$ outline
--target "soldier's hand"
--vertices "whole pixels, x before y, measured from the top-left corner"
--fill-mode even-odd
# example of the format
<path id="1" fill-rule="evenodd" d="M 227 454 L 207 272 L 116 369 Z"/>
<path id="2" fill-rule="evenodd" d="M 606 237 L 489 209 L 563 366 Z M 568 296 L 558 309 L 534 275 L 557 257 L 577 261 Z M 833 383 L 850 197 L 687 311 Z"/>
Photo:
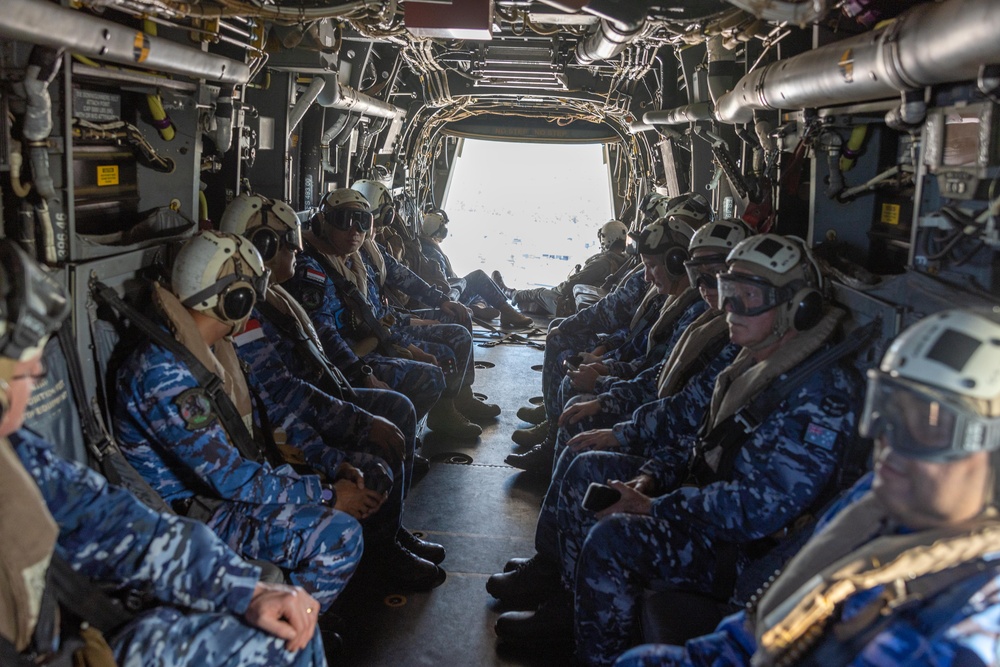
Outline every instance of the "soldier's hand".
<path id="1" fill-rule="evenodd" d="M 362 383 L 366 389 L 370 389 L 391 390 L 391 387 L 386 383 L 373 375 L 367 375 L 362 382 Z"/>
<path id="2" fill-rule="evenodd" d="M 631 480 L 627 481 L 626 485 L 645 495 L 652 495 L 656 487 L 655 479 L 650 474 L 641 473 Z"/>
<path id="3" fill-rule="evenodd" d="M 467 316 L 471 317 L 471 311 L 464 305 L 456 301 L 449 300 L 441 303 L 439 307 L 442 312 L 456 319 L 461 320 Z"/>
<path id="4" fill-rule="evenodd" d="M 617 448 L 621 445 L 611 429 L 595 429 L 580 433 L 569 440 L 567 444 L 573 451 L 577 452 L 585 450 L 605 450 Z"/>
<path id="5" fill-rule="evenodd" d="M 574 388 L 581 391 L 592 391 L 596 385 L 597 380 L 601 377 L 602 373 L 599 372 L 598 367 L 604 364 L 585 364 L 574 370 L 568 370 L 566 374 Z"/>
<path id="6" fill-rule="evenodd" d="M 580 352 L 580 360 L 581 364 L 595 364 L 602 360 L 601 354 L 604 354 L 604 347 L 595 347 L 593 352 Z M 602 350 L 599 353 L 598 350 Z"/>
<path id="7" fill-rule="evenodd" d="M 348 462 L 344 461 L 338 467 L 335 475 L 335 479 L 340 480 L 347 480 L 352 482 L 359 488 L 364 488 L 364 473 Z"/>
<path id="8" fill-rule="evenodd" d="M 359 520 L 363 520 L 376 513 L 386 498 L 373 490 L 365 488 L 362 481 L 361 489 L 353 480 L 341 479 L 334 484 L 336 495 L 335 509 L 342 511 Z"/>
<path id="9" fill-rule="evenodd" d="M 320 609 L 318 601 L 301 588 L 277 584 L 258 582 L 244 616 L 248 623 L 286 641 L 286 650 L 294 652 L 306 647 L 313 637 Z"/>
<path id="10" fill-rule="evenodd" d="M 403 457 L 405 439 L 400 429 L 393 423 L 381 417 L 375 416 L 369 432 L 369 439 L 385 454 L 385 458 L 392 462 L 401 461 Z"/>
<path id="11" fill-rule="evenodd" d="M 561 427 L 576 423 L 584 418 L 598 414 L 601 410 L 601 406 L 599 400 L 595 400 L 576 402 L 568 406 L 559 417 L 558 424 Z"/>
<path id="12" fill-rule="evenodd" d="M 437 358 L 433 355 L 425 352 L 415 345 L 411 344 L 408 348 L 412 355 L 414 360 L 439 366 Z"/>
<path id="13" fill-rule="evenodd" d="M 609 480 L 607 484 L 621 493 L 621 498 L 615 503 L 604 510 L 595 515 L 599 519 L 612 514 L 621 513 L 628 513 L 646 515 L 650 515 L 651 511 L 652 499 L 629 486 L 629 485 L 618 480 Z"/>

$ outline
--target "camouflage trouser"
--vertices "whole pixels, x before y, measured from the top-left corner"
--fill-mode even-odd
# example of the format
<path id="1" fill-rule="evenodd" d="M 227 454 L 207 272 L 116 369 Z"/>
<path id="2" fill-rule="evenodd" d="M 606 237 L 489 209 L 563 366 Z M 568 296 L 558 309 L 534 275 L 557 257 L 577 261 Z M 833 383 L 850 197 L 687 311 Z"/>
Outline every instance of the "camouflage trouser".
<path id="1" fill-rule="evenodd" d="M 686 659 L 686 654 L 683 648 L 678 646 L 670 646 L 662 644 L 646 644 L 631 649 L 622 654 L 614 663 L 614 667 L 670 667 L 674 665 L 680 665 L 689 664 Z"/>
<path id="2" fill-rule="evenodd" d="M 479 297 L 491 306 L 497 308 L 507 303 L 507 299 L 496 284 L 483 270 L 479 269 L 468 274 L 463 278 L 465 285 L 457 300 L 466 305 L 473 303 Z"/>
<path id="3" fill-rule="evenodd" d="M 401 480 L 403 498 L 408 493 L 411 481 L 412 464 L 415 448 L 417 419 L 413 403 L 404 395 L 398 392 L 374 389 L 355 389 L 355 396 L 350 399 L 351 402 L 372 414 L 386 419 L 396 425 L 402 433 L 404 438 L 403 465 L 397 464 L 390 466 L 395 480 Z M 367 441 L 364 445 L 351 443 L 350 447 L 379 457 L 383 456 L 382 451 Z"/>
<path id="4" fill-rule="evenodd" d="M 542 374 L 542 389 L 547 418 L 554 424 L 564 408 L 564 403 L 560 401 L 559 387 L 565 375 L 565 369 L 563 363 L 568 357 L 579 352 L 592 350 L 598 343 L 597 336 L 587 332 L 573 332 L 571 325 L 566 332 L 560 327 L 546 338 Z"/>
<path id="5" fill-rule="evenodd" d="M 552 317 L 560 315 L 559 302 L 562 298 L 561 293 L 552 288 L 540 287 L 524 290 L 515 290 L 511 300 L 515 307 L 523 312 L 538 313 Z"/>
<path id="6" fill-rule="evenodd" d="M 425 416 L 441 396 L 446 387 L 445 378 L 440 367 L 430 364 L 399 357 L 391 357 L 373 353 L 364 356 L 364 361 L 372 367 L 377 378 L 385 382 L 395 391 L 402 394 L 411 401 L 418 420 Z"/>
<path id="7" fill-rule="evenodd" d="M 327 664 L 320 632 L 316 632 L 311 641 L 304 649 L 294 653 L 285 650 L 285 641 L 253 627 L 234 615 L 222 613 L 186 613 L 171 607 L 159 607 L 142 614 L 129 623 L 109 641 L 120 667 L 275 667 L 279 666 L 302 667 L 321 667 Z"/>
<path id="8" fill-rule="evenodd" d="M 601 413 L 597 415 L 559 428 L 556 437 L 555 462 L 549 486 L 543 499 L 536 528 L 535 541 L 536 551 L 554 561 L 558 561 L 560 557 L 557 516 L 561 495 L 561 488 L 566 472 L 579 453 L 568 449 L 566 444 L 571 437 L 583 431 L 612 425 L 619 420 L 616 416 Z M 591 395 L 582 395 L 570 400 L 569 404 L 591 399 Z"/>
<path id="9" fill-rule="evenodd" d="M 214 512 L 208 524 L 233 550 L 248 558 L 269 561 L 287 572 L 291 583 L 301 586 L 317 599 L 325 611 L 347 584 L 359 562 L 363 548 L 361 525 L 348 514 L 316 504 L 275 504 L 255 505 L 231 502 L 223 504 Z"/>
<path id="10" fill-rule="evenodd" d="M 716 561 L 716 548 L 704 533 L 692 525 L 660 520 L 645 515 L 617 514 L 606 517 L 595 524 L 594 515 L 579 506 L 589 482 L 610 479 L 626 480 L 635 477 L 645 458 L 606 452 L 586 452 L 577 457 L 566 474 L 558 517 L 562 541 L 564 577 L 573 582 L 576 615 L 575 622 L 577 653 L 589 665 L 610 665 L 630 644 L 637 629 L 638 609 L 643 590 L 655 581 L 690 591 L 710 592 Z"/>
<path id="11" fill-rule="evenodd" d="M 408 343 L 412 343 L 426 352 L 434 355 L 445 372 L 446 388 L 442 395 L 447 398 L 453 398 L 463 386 L 472 385 L 475 380 L 471 333 L 461 324 L 444 323 L 440 324 L 404 327 L 399 330 L 402 338 Z"/>

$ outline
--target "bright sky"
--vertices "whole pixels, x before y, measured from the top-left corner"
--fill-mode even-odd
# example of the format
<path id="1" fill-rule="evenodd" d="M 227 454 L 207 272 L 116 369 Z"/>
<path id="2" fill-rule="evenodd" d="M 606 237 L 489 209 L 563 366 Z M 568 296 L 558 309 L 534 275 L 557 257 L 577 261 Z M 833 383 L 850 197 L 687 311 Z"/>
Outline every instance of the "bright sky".
<path id="1" fill-rule="evenodd" d="M 442 244 L 459 276 L 480 268 L 489 273 L 495 269 L 500 270 L 508 286 L 517 288 L 558 284 L 571 272 L 574 266 L 599 251 L 597 229 L 613 217 L 608 176 L 600 145 L 523 144 L 466 139 L 460 159 L 454 167 L 451 186 L 443 206 L 449 217 L 449 235 Z"/>

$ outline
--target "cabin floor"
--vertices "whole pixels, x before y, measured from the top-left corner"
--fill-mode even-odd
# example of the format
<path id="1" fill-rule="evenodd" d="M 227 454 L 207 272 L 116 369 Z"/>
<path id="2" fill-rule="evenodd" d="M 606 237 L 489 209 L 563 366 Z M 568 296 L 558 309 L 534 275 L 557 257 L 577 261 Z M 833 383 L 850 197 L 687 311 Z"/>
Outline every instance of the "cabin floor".
<path id="1" fill-rule="evenodd" d="M 548 480 L 527 475 L 503 462 L 508 453 L 524 451 L 509 439 L 514 429 L 529 426 L 516 417 L 518 407 L 540 400 L 543 351 L 521 343 L 482 347 L 483 341 L 496 340 L 496 335 L 477 327 L 475 333 L 476 380 L 472 389 L 503 408 L 500 417 L 482 424 L 484 433 L 477 442 L 457 444 L 424 430 L 422 454 L 432 461 L 429 473 L 415 482 L 405 502 L 403 522 L 412 531 L 446 547 L 446 582 L 430 592 L 404 595 L 360 570 L 337 605 L 343 618 L 344 646 L 327 650 L 331 666 L 522 666 L 571 664 L 572 657 L 565 650 L 527 653 L 498 649 L 493 627 L 497 616 L 507 609 L 484 590 L 489 575 L 501 571 L 509 557 L 532 555 L 536 518 Z M 543 344 L 543 334 L 530 339 Z M 542 332 L 546 322 L 536 319 Z"/>

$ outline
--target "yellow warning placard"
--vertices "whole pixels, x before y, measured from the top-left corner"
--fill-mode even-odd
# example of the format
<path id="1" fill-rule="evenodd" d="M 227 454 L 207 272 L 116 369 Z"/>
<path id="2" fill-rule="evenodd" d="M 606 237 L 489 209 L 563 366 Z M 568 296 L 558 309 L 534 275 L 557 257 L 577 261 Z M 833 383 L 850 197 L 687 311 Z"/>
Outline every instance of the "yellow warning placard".
<path id="1" fill-rule="evenodd" d="M 118 165 L 99 165 L 97 168 L 97 177 L 96 181 L 98 186 L 104 186 L 119 185 L 119 169 Z"/>
<path id="2" fill-rule="evenodd" d="M 882 204 L 880 222 L 885 224 L 898 225 L 900 216 L 901 206 L 896 204 Z"/>

